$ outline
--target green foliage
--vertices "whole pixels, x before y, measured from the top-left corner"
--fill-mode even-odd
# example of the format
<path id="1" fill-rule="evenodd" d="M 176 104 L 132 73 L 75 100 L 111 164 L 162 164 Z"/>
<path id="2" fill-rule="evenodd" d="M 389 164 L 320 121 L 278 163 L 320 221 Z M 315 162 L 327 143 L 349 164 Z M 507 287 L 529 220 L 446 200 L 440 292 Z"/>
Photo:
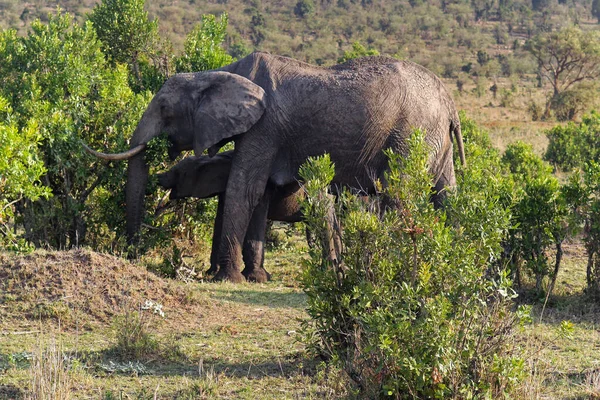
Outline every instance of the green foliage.
<path id="1" fill-rule="evenodd" d="M 147 89 L 157 90 L 162 84 L 167 73 L 169 60 L 161 46 L 158 31 L 158 21 L 149 19 L 147 11 L 144 10 L 145 0 L 104 0 L 95 6 L 92 12 L 89 16 L 89 20 L 93 25 L 98 37 L 102 44 L 102 50 L 111 63 L 122 63 L 130 66 L 132 83 L 136 91 Z"/>
<path id="2" fill-rule="evenodd" d="M 509 226 L 509 212 L 501 203 L 501 185 L 494 185 L 488 190 L 483 183 L 495 179 L 500 183 L 499 170 L 485 161 L 493 160 L 499 165 L 499 156 L 492 150 L 480 149 L 480 154 L 489 158 L 472 164 L 460 176 L 459 188 L 447 202 L 447 211 L 435 210 L 429 200 L 431 181 L 427 166 L 428 150 L 421 132 L 415 132 L 409 143 L 411 153 L 404 157 L 390 153 L 390 170 L 386 177 L 387 186 L 381 198 L 359 199 L 345 192 L 338 200 L 333 226 L 327 224 L 333 203 L 325 190 L 334 173 L 326 157 L 314 160 L 300 170 L 308 196 L 304 208 L 308 228 L 323 240 L 317 240 L 304 267 L 302 281 L 308 300 L 308 312 L 312 319 L 304 327 L 308 345 L 340 366 L 357 384 L 363 398 L 497 398 L 509 395 L 524 376 L 524 362 L 514 354 L 514 345 L 508 345 L 511 330 L 516 319 L 511 310 L 513 294 L 506 271 L 493 266 L 492 262 L 499 258 L 501 240 Z M 340 237 L 343 245 L 336 249 L 336 259 L 327 247 L 332 231 Z M 473 139 L 469 144 L 471 149 L 479 148 Z M 393 206 L 381 214 L 384 204 Z"/>
<path id="3" fill-rule="evenodd" d="M 545 156 L 545 159 L 560 168 L 566 171 L 570 171 L 574 168 L 582 168 L 588 160 L 600 160 L 600 113 L 593 111 L 588 115 L 584 116 L 581 123 L 577 124 L 571 122 L 565 126 L 559 124 L 546 132 L 549 141 Z"/>
<path id="4" fill-rule="evenodd" d="M 214 15 L 203 15 L 201 24 L 195 26 L 186 39 L 184 46 L 184 53 L 177 59 L 176 64 L 177 72 L 192 72 L 216 69 L 231 63 L 233 59 L 221 46 L 225 39 L 228 21 L 228 15 L 223 13 L 218 21 Z"/>
<path id="5" fill-rule="evenodd" d="M 551 276 L 552 280 L 548 291 L 551 291 L 558 273 L 562 254 L 561 244 L 568 232 L 568 219 L 569 213 L 565 196 L 556 177 L 552 175 L 552 168 L 539 157 L 535 155 L 531 146 L 522 142 L 517 142 L 508 146 L 503 158 L 503 162 L 508 165 L 514 179 L 516 192 L 513 200 L 514 226 L 511 230 L 510 241 L 513 247 L 513 254 L 517 259 L 517 263 L 523 263 L 527 271 L 535 277 L 535 285 L 537 293 L 541 294 L 543 289 L 543 279 L 547 276 Z M 552 245 L 556 246 L 555 267 L 551 270 L 548 256 L 548 250 Z"/>
<path id="6" fill-rule="evenodd" d="M 522 182 L 542 176 L 543 177 L 550 175 L 552 171 L 552 168 L 533 152 L 532 146 L 526 143 L 518 141 L 508 146 L 503 156 L 502 160 L 509 168 L 511 173 Z"/>
<path id="7" fill-rule="evenodd" d="M 152 88 L 165 78 L 149 64 L 151 52 L 141 53 L 157 43 L 131 39 L 141 47 L 108 48 L 96 38 L 96 30 L 110 34 L 110 23 L 120 23 L 121 19 L 110 20 L 111 11 L 102 7 L 139 7 L 129 16 L 147 24 L 146 40 L 157 24 L 148 22 L 146 13 L 138 9 L 143 3 L 108 2 L 97 7 L 92 18 L 96 25 L 87 22 L 80 26 L 67 13 L 48 17 L 47 24 L 34 20 L 27 36 L 19 37 L 12 29 L 0 33 L 0 135 L 4 144 L 2 154 L 7 164 L 0 163 L 2 201 L 0 222 L 3 246 L 25 250 L 27 241 L 41 247 L 64 248 L 85 244 L 99 250 L 125 251 L 124 235 L 125 225 L 123 183 L 125 179 L 126 163 L 105 163 L 85 153 L 80 145 L 83 139 L 90 147 L 110 152 L 122 151 L 127 148 L 128 137 L 134 130 L 152 94 L 146 91 L 136 94 L 142 84 Z M 150 179 L 146 201 L 147 207 L 144 223 L 162 228 L 145 233 L 144 248 L 166 245 L 175 248 L 171 237 L 182 238 L 198 249 L 197 243 L 208 242 L 216 208 L 211 201 L 191 203 L 182 202 L 158 218 L 154 216 L 154 209 L 164 194 L 158 190 L 156 179 Z M 212 17 L 206 17 L 196 36 L 198 53 L 185 53 L 197 68 L 215 68 L 232 59 L 218 46 L 224 39 L 227 19 L 216 20 Z M 166 155 L 166 141 L 164 137 L 150 142 L 146 155 L 152 174 L 169 167 Z M 125 55 L 129 52 L 138 52 L 139 77 Z M 117 63 L 106 62 L 102 48 L 111 52 L 110 60 Z M 194 214 L 206 212 L 200 219 L 187 214 L 190 210 Z"/>
<path id="8" fill-rule="evenodd" d="M 596 297 L 600 296 L 600 165 L 597 161 L 589 160 L 583 167 L 583 171 L 579 170 L 570 177 L 569 182 L 565 187 L 569 203 L 574 210 L 578 222 L 583 225 L 583 237 L 588 258 L 586 275 L 588 288 L 589 292 Z"/>
<path id="9" fill-rule="evenodd" d="M 85 243 L 88 229 L 95 230 L 97 221 L 90 221 L 85 215 L 92 215 L 95 211 L 87 208 L 96 187 L 103 186 L 112 194 L 111 188 L 121 187 L 124 166 L 105 166 L 83 152 L 80 143 L 81 138 L 94 147 L 103 148 L 110 145 L 112 150 L 126 147 L 126 139 L 120 133 L 132 131 L 148 99 L 146 96 L 134 95 L 129 87 L 127 70 L 120 67 L 113 69 L 107 67 L 94 31 L 89 23 L 80 26 L 74 23 L 69 15 L 51 16 L 47 25 L 35 20 L 27 37 L 17 37 L 12 30 L 2 32 L 0 40 L 0 75 L 2 95 L 10 101 L 13 112 L 13 121 L 18 127 L 36 126 L 38 134 L 33 143 L 44 162 L 46 171 L 42 181 L 54 195 L 50 198 L 23 202 L 17 211 L 25 232 L 25 238 L 35 244 L 63 248 Z M 118 203 L 113 196 L 98 207 L 119 208 Z M 114 228 L 119 219 L 120 211 L 103 222 Z"/>
<path id="10" fill-rule="evenodd" d="M 148 14 L 144 9 L 145 0 L 104 0 L 95 6 L 88 18 L 93 24 L 99 38 L 103 44 L 103 51 L 111 61 L 127 64 L 140 53 L 150 52 L 157 39 L 158 33 L 158 21 L 149 21 Z"/>
<path id="11" fill-rule="evenodd" d="M 300 18 L 305 18 L 310 14 L 314 12 L 314 7 L 315 9 L 314 3 L 310 0 L 299 0 L 296 4 L 293 11 L 296 16 Z"/>
<path id="12" fill-rule="evenodd" d="M 352 45 L 352 50 L 346 51 L 344 52 L 343 56 L 338 59 L 338 63 L 342 63 L 352 59 L 368 56 L 375 56 L 380 54 L 376 49 L 368 49 L 359 42 L 354 42 Z"/>
<path id="13" fill-rule="evenodd" d="M 566 90 L 552 97 L 550 101 L 550 108 L 558 121 L 567 121 L 572 120 L 581 113 L 590 109 L 595 104 L 597 104 L 597 90 L 595 82 L 587 82 L 577 85 L 572 89 Z"/>
<path id="14" fill-rule="evenodd" d="M 600 77 L 600 31 L 584 31 L 575 27 L 566 27 L 558 31 L 539 34 L 527 42 L 526 48 L 538 62 L 538 73 L 551 84 L 553 91 L 552 96 L 548 98 L 546 114 L 552 109 L 558 112 L 559 119 L 571 119 L 586 101 L 581 96 L 587 91 L 575 90 L 583 81 L 594 81 Z"/>
<path id="15" fill-rule="evenodd" d="M 0 141 L 2 145 L 0 149 L 0 245 L 15 250 L 28 250 L 29 245 L 14 234 L 15 219 L 15 204 L 21 201 L 35 201 L 41 197 L 48 198 L 51 194 L 49 188 L 43 185 L 41 180 L 46 171 L 43 161 L 39 153 L 38 148 L 41 138 L 35 121 L 28 121 L 26 125 L 20 130 L 11 115 L 12 111 L 6 99 L 0 97 Z"/>

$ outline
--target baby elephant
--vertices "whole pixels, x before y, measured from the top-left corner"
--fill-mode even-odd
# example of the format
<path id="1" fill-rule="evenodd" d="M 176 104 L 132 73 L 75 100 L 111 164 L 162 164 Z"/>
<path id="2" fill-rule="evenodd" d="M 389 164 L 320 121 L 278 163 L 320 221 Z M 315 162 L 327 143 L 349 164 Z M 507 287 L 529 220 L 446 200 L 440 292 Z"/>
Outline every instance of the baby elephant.
<path id="1" fill-rule="evenodd" d="M 218 153 L 215 157 L 197 156 L 185 158 L 167 172 L 158 175 L 159 184 L 166 189 L 171 189 L 170 199 L 177 199 L 190 197 L 203 198 L 219 196 L 217 215 L 215 221 L 210 262 L 211 266 L 207 273 L 217 273 L 217 261 L 224 203 L 224 197 L 232 161 L 233 151 Z M 267 221 L 264 217 L 264 208 L 268 207 L 267 218 L 274 221 L 297 222 L 302 218 L 300 203 L 304 196 L 303 191 L 296 182 L 282 187 L 268 184 L 264 196 L 254 213 L 247 231 L 243 246 L 243 260 L 246 268 L 241 273 L 250 281 L 266 282 L 271 277 L 264 268 L 264 245 L 266 225 Z"/>

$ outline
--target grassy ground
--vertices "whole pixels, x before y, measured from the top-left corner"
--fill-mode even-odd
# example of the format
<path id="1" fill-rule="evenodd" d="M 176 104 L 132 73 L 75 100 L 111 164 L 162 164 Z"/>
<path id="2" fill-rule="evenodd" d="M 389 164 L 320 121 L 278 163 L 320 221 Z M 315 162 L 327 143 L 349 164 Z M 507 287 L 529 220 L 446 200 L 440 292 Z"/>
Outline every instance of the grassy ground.
<path id="1" fill-rule="evenodd" d="M 39 377 L 53 365 L 36 366 L 32 359 L 36 353 L 57 354 L 70 368 L 64 379 L 73 398 L 106 399 L 201 399 L 205 398 L 248 399 L 338 398 L 346 396 L 347 382 L 334 371 L 328 371 L 323 364 L 308 355 L 297 339 L 301 319 L 305 317 L 305 297 L 297 283 L 304 247 L 298 239 L 284 241 L 280 249 L 267 253 L 267 269 L 273 274 L 274 280 L 268 284 L 186 283 L 159 279 L 116 258 L 83 251 L 56 253 L 42 252 L 28 258 L 1 255 L 0 312 L 0 400 L 25 398 Z M 552 399 L 589 399 L 600 395 L 600 360 L 599 307 L 582 295 L 585 279 L 585 256 L 580 244 L 567 245 L 564 268 L 560 273 L 556 293 L 543 310 L 540 303 L 534 306 L 534 324 L 524 327 L 521 333 L 521 343 L 534 373 L 527 386 L 527 398 Z M 119 317 L 136 310 L 141 312 L 145 329 L 154 335 L 153 345 L 149 346 L 140 361 L 125 357 L 119 349 L 117 328 L 123 329 L 123 322 L 116 322 Z M 163 305 L 164 319 L 148 310 L 140 311 L 139 304 L 148 299 Z M 85 306 L 85 297 L 94 298 L 95 313 Z M 103 284 L 90 284 L 94 279 L 89 270 L 100 276 Z M 133 275 L 127 287 L 119 286 L 118 281 Z M 43 272 L 54 271 L 55 279 L 49 279 Z M 40 285 L 35 276 L 41 276 L 47 285 Z"/>
<path id="2" fill-rule="evenodd" d="M 305 298 L 297 283 L 301 250 L 289 247 L 268 255 L 267 268 L 276 278 L 268 284 L 187 283 L 154 279 L 150 276 L 136 276 L 132 286 L 152 289 L 141 297 L 121 286 L 124 296 L 108 295 L 109 289 L 103 285 L 86 286 L 85 293 L 70 289 L 69 277 L 92 267 L 108 286 L 117 286 L 118 275 L 107 272 L 114 269 L 124 277 L 132 273 L 130 269 L 119 265 L 121 260 L 84 251 L 64 253 L 40 253 L 29 259 L 20 258 L 19 269 L 29 269 L 27 274 L 11 273 L 5 281 L 0 302 L 0 399 L 24 398 L 32 386 L 37 370 L 31 366 L 34 353 L 48 352 L 56 342 L 70 367 L 69 382 L 74 398 L 111 399 L 231 398 L 236 399 L 333 398 L 337 389 L 318 362 L 307 355 L 296 339 L 301 320 L 304 316 Z M 164 319 L 148 310 L 140 311 L 145 329 L 154 335 L 156 346 L 149 346 L 141 362 L 123 357 L 118 348 L 117 328 L 124 325 L 115 320 L 128 312 L 138 311 L 146 296 L 163 305 Z M 39 285 L 35 279 L 25 282 L 32 271 L 51 270 L 53 262 L 63 268 L 61 277 L 44 288 L 36 289 Z M 93 297 L 97 308 L 96 315 L 85 315 L 84 297 Z M 2 263 L 5 271 L 16 264 L 16 258 L 3 254 Z M 117 311 L 111 317 L 105 309 L 111 303 Z M 34 313 L 44 304 L 44 313 Z"/>

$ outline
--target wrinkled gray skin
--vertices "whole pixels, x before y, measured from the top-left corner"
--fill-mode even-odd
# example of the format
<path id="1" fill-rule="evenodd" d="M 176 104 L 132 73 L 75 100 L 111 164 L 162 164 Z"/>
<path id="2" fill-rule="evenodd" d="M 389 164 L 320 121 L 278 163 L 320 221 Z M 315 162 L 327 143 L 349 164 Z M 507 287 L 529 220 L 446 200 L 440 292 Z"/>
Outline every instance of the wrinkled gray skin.
<path id="1" fill-rule="evenodd" d="M 215 278 L 237 282 L 246 280 L 239 269 L 242 264 L 242 244 L 251 219 L 266 215 L 267 205 L 261 202 L 268 180 L 281 187 L 296 181 L 299 166 L 309 157 L 329 153 L 336 169 L 333 184 L 358 188 L 368 193 L 374 190 L 374 179 L 383 180 L 388 161 L 382 150 L 389 148 L 401 154 L 407 152 L 407 139 L 414 128 L 426 129 L 426 141 L 430 147 L 429 167 L 434 179 L 433 185 L 438 192 L 455 183 L 451 136 L 456 136 L 461 162 L 464 158 L 459 119 L 452 99 L 440 80 L 428 70 L 411 62 L 382 57 L 367 57 L 326 68 L 310 65 L 289 58 L 261 53 L 254 53 L 217 71 L 175 75 L 166 82 L 151 101 L 130 140 L 131 149 L 144 145 L 162 132 L 167 132 L 171 143 L 170 156 L 176 156 L 180 151 L 193 149 L 197 156 L 207 149 L 211 155 L 227 141 L 235 140 L 235 150 L 225 196 L 218 263 L 219 271 Z M 129 160 L 126 190 L 128 237 L 134 243 L 141 222 L 148 168 L 144 159 L 144 150 Z"/>
<path id="2" fill-rule="evenodd" d="M 233 151 L 218 154 L 211 158 L 207 156 L 187 157 L 166 172 L 158 175 L 158 182 L 163 188 L 171 190 L 170 195 L 171 200 L 191 197 L 200 198 L 219 197 L 219 203 L 213 234 L 213 242 L 211 254 L 211 266 L 207 273 L 211 274 L 217 272 L 219 244 L 221 229 L 224 196 L 231 167 Z M 275 187 L 271 184 L 267 185 L 265 195 L 270 196 L 267 218 L 274 221 L 299 222 L 302 217 L 300 202 L 304 195 L 297 182 L 283 187 Z M 271 277 L 264 268 L 264 248 L 266 225 L 266 220 L 251 222 L 247 231 L 242 251 L 245 268 L 241 273 L 250 280 L 259 278 L 267 281 Z"/>

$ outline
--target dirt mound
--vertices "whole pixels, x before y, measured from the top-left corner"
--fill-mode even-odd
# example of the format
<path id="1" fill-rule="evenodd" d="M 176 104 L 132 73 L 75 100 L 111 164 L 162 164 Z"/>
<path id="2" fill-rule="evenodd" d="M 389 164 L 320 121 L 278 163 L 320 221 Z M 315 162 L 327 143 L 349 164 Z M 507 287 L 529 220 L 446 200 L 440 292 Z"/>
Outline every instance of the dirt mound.
<path id="1" fill-rule="evenodd" d="M 138 308 L 149 300 L 177 313 L 182 314 L 187 297 L 185 288 L 177 283 L 162 279 L 148 272 L 144 268 L 117 257 L 80 249 L 60 252 L 37 251 L 30 255 L 22 256 L 0 253 L 0 306 L 14 317 L 37 319 L 53 318 L 59 320 L 65 325 L 72 325 L 77 319 L 80 324 L 82 320 L 89 322 L 108 322 L 114 314 Z"/>

